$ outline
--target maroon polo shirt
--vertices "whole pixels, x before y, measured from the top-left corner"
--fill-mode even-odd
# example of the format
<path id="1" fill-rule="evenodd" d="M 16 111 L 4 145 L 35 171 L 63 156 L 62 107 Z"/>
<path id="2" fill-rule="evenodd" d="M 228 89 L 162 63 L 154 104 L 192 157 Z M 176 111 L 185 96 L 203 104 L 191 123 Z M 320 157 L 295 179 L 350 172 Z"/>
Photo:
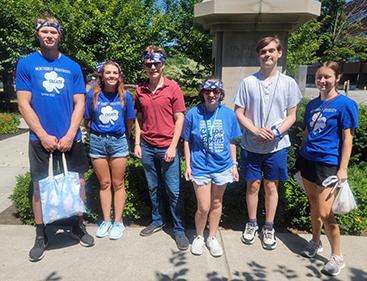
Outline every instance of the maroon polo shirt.
<path id="1" fill-rule="evenodd" d="M 175 124 L 174 113 L 183 112 L 186 110 L 182 91 L 176 83 L 164 77 L 164 84 L 160 89 L 159 87 L 153 95 L 148 86 L 148 81 L 139 85 L 137 88 L 137 93 L 135 107 L 138 113 L 142 113 L 142 122 L 141 135 L 144 140 L 150 144 L 157 147 L 168 147 L 171 143 L 173 137 Z"/>

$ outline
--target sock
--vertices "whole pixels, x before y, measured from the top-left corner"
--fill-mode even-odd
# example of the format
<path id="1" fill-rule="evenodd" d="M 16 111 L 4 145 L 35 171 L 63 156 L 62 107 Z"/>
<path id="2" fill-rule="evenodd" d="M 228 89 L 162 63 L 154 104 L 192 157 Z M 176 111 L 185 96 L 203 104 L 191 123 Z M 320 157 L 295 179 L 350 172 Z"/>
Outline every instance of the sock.
<path id="1" fill-rule="evenodd" d="M 249 223 L 253 225 L 253 226 L 257 226 L 257 219 L 249 219 Z"/>
<path id="2" fill-rule="evenodd" d="M 36 224 L 36 234 L 37 238 L 39 236 L 43 236 L 43 237 L 47 236 L 45 234 L 45 226 L 42 222 L 42 224 Z"/>
<path id="3" fill-rule="evenodd" d="M 269 230 L 272 230 L 273 228 L 273 222 L 267 222 L 266 220 L 264 227 Z"/>

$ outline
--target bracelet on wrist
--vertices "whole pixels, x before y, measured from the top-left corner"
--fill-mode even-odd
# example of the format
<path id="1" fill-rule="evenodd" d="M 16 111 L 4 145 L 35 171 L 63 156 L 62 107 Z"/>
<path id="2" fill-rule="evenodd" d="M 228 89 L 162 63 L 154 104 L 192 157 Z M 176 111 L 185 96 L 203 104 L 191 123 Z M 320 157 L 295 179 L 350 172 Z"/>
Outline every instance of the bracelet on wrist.
<path id="1" fill-rule="evenodd" d="M 232 161 L 232 166 L 238 166 L 238 162 L 236 161 Z"/>
<path id="2" fill-rule="evenodd" d="M 275 137 L 276 138 L 274 139 L 281 140 L 283 136 L 280 132 L 278 128 L 274 125 L 274 126 L 271 127 L 271 129 Z"/>
<path id="3" fill-rule="evenodd" d="M 140 143 L 135 143 L 135 146 L 139 146 L 138 145 L 140 146 Z"/>

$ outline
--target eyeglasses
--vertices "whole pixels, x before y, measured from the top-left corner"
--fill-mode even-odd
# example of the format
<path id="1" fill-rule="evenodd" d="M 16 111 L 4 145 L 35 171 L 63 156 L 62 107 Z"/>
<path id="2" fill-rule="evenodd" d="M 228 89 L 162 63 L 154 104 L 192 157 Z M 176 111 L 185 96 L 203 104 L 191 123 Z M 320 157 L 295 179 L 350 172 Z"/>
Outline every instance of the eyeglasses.
<path id="1" fill-rule="evenodd" d="M 212 93 L 217 96 L 218 95 L 222 94 L 221 93 L 221 92 L 220 90 L 212 89 L 214 90 L 208 89 L 204 89 L 203 92 L 203 94 L 208 96 Z"/>
<path id="2" fill-rule="evenodd" d="M 148 68 L 152 68 L 153 64 L 155 68 L 157 68 L 161 66 L 162 64 L 162 62 L 155 62 L 151 63 L 144 63 L 144 66 Z"/>

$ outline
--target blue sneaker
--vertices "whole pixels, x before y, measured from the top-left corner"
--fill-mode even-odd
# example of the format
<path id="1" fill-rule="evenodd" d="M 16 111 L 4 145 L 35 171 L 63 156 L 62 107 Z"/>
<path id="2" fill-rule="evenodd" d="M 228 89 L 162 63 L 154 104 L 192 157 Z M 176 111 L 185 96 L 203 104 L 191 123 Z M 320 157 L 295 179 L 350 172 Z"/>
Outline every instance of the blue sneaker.
<path id="1" fill-rule="evenodd" d="M 125 228 L 124 224 L 122 222 L 118 223 L 115 222 L 112 226 L 109 237 L 109 239 L 114 240 L 116 240 L 122 237 L 123 233 L 123 232 Z"/>
<path id="2" fill-rule="evenodd" d="M 102 238 L 108 235 L 108 233 L 111 227 L 111 223 L 110 221 L 106 222 L 108 221 L 103 221 L 99 226 L 99 228 L 98 228 L 96 233 L 96 237 Z"/>

